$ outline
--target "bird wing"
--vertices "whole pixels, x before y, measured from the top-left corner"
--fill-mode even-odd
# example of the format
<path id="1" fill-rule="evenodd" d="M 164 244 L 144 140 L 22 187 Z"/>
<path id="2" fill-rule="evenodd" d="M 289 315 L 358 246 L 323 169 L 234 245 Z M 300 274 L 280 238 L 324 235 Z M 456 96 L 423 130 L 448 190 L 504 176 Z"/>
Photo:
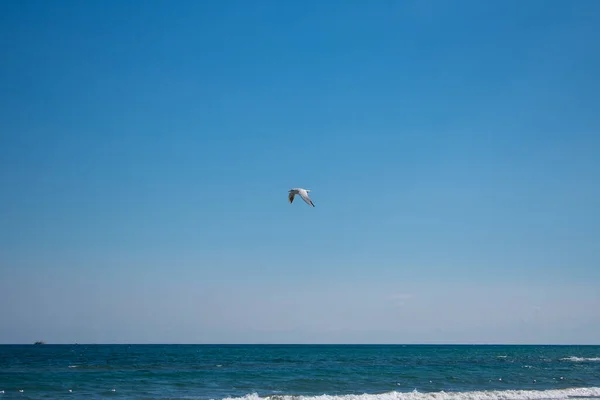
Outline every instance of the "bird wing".
<path id="1" fill-rule="evenodd" d="M 288 197 L 290 204 L 293 202 L 295 194 L 293 193 L 295 192 L 290 192 L 288 195 Z"/>
<path id="2" fill-rule="evenodd" d="M 315 207 L 314 203 L 312 201 L 309 197 L 307 193 L 305 192 L 301 192 L 299 193 L 302 198 L 305 202 L 313 207 Z"/>

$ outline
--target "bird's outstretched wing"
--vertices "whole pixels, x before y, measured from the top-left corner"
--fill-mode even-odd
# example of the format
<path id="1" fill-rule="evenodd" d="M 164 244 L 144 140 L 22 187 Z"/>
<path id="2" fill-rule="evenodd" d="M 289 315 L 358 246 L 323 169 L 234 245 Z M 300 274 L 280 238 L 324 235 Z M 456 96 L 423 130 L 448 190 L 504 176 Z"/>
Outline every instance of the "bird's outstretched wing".
<path id="1" fill-rule="evenodd" d="M 315 207 L 314 203 L 312 201 L 309 197 L 307 193 L 299 192 L 301 193 L 299 193 L 301 197 L 305 202 L 313 207 Z"/>
<path id="2" fill-rule="evenodd" d="M 288 197 L 290 204 L 293 203 L 294 198 L 295 194 L 292 192 L 291 191 L 288 195 Z"/>

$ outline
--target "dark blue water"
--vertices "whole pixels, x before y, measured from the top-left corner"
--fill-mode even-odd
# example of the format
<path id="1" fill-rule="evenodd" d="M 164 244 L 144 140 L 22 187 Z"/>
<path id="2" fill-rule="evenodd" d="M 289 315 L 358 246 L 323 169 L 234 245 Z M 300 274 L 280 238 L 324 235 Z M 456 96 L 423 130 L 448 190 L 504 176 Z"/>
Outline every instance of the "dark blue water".
<path id="1" fill-rule="evenodd" d="M 357 394 L 362 399 L 436 400 L 557 399 L 573 397 L 600 397 L 600 346 L 491 346 L 313 345 L 42 345 L 0 346 L 0 399 L 98 399 L 102 398 L 169 399 L 221 399 L 231 397 L 245 397 L 249 400 L 258 397 L 303 396 L 310 397 L 328 395 L 348 400 Z"/>

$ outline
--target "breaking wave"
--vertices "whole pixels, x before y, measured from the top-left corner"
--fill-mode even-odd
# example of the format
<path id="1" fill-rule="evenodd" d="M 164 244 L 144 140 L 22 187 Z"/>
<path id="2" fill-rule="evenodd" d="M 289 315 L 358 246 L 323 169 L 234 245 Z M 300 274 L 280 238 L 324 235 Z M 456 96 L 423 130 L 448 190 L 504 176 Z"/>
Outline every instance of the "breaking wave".
<path id="1" fill-rule="evenodd" d="M 338 395 L 303 396 L 297 395 L 274 395 L 262 397 L 255 393 L 246 395 L 242 397 L 231 397 L 223 399 L 225 400 L 557 400 L 573 398 L 600 398 L 600 387 L 593 387 L 589 388 L 574 388 L 550 390 L 516 390 L 494 391 L 450 392 L 420 392 L 416 391 L 410 392 L 390 392 L 378 394 Z"/>
<path id="2" fill-rule="evenodd" d="M 564 361 L 579 362 L 600 362 L 600 357 L 578 357 L 573 356 L 569 357 L 560 359 Z"/>

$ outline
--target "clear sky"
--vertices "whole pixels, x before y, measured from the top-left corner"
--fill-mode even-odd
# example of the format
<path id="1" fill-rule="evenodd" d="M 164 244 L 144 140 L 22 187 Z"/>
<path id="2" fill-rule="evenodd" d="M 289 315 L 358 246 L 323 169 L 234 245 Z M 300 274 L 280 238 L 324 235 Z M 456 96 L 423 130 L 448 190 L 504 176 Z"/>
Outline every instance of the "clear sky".
<path id="1" fill-rule="evenodd" d="M 600 343 L 600 2 L 592 0 L 468 1 L 265 1 L 53 1 L 5 0 L 0 7 L 0 343 L 28 343 L 41 339 L 54 343 L 357 343 Z M 315 209 L 298 200 L 289 205 L 286 192 L 293 187 L 311 188 Z"/>

